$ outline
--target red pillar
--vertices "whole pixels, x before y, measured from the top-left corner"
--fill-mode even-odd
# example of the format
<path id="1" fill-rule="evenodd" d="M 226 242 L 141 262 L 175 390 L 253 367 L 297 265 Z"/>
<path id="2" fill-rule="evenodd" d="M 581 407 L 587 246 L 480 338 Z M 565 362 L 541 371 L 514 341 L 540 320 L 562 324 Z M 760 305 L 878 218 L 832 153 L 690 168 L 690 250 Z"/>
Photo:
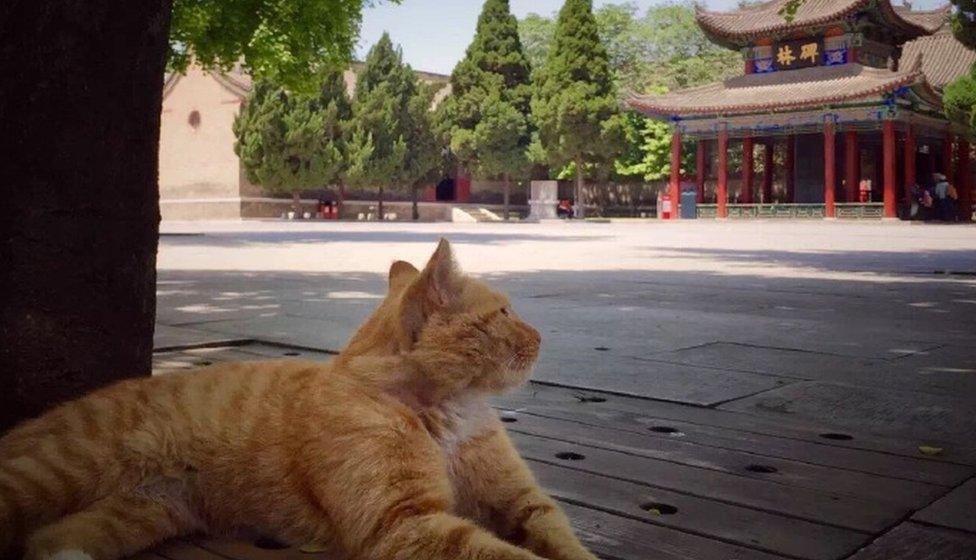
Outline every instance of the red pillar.
<path id="1" fill-rule="evenodd" d="M 784 163 L 786 183 L 786 199 L 788 203 L 796 203 L 795 180 L 795 136 L 789 135 L 786 140 L 787 144 L 786 158 Z"/>
<path id="2" fill-rule="evenodd" d="M 908 125 L 905 133 L 904 156 L 904 200 L 907 207 L 911 205 L 912 193 L 912 188 L 916 181 L 916 160 L 917 146 L 916 137 L 912 126 Z"/>
<path id="3" fill-rule="evenodd" d="M 849 203 L 857 202 L 859 195 L 860 171 L 860 155 L 858 143 L 858 135 L 856 131 L 850 130 L 845 132 L 845 201 Z"/>
<path id="4" fill-rule="evenodd" d="M 957 145 L 957 162 L 956 189 L 958 193 L 958 202 L 962 221 L 967 222 L 971 221 L 972 213 L 972 193 L 973 185 L 971 184 L 970 151 L 970 143 L 966 140 L 960 139 Z"/>
<path id="5" fill-rule="evenodd" d="M 744 205 L 753 203 L 754 178 L 754 142 L 752 136 L 745 136 L 742 141 L 743 158 L 742 171 L 742 186 L 741 201 Z"/>
<path id="6" fill-rule="evenodd" d="M 769 139 L 765 145 L 764 158 L 764 170 L 762 194 L 763 204 L 772 204 L 772 191 L 774 175 L 774 158 L 775 140 Z"/>
<path id="7" fill-rule="evenodd" d="M 676 127 L 672 134 L 672 138 L 670 160 L 671 171 L 670 176 L 669 192 L 671 200 L 672 209 L 670 219 L 678 219 L 680 196 L 680 175 L 681 153 L 681 133 Z"/>
<path id="8" fill-rule="evenodd" d="M 896 183 L 895 154 L 896 146 L 894 120 L 885 120 L 883 126 L 883 190 L 884 218 L 897 218 L 896 190 L 895 181 Z"/>
<path id="9" fill-rule="evenodd" d="M 727 182 L 728 178 L 728 131 L 724 128 L 719 131 L 718 142 L 718 166 L 717 189 L 717 216 L 720 218 L 726 218 L 728 214 L 727 206 L 728 194 Z"/>
<path id="10" fill-rule="evenodd" d="M 697 203 L 703 203 L 704 201 L 706 174 L 706 147 L 705 140 L 699 139 L 696 146 L 696 173 Z"/>
<path id="11" fill-rule="evenodd" d="M 825 218 L 832 218 L 836 217 L 835 204 L 836 168 L 835 130 L 835 126 L 832 120 L 827 120 L 824 124 L 824 192 Z"/>

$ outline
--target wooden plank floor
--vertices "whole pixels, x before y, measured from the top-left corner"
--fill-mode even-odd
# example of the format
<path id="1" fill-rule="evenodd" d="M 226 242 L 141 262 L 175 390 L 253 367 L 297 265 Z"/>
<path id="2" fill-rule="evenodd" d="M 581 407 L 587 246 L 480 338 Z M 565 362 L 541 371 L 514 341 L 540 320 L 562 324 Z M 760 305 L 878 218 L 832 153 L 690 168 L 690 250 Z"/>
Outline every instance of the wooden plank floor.
<path id="1" fill-rule="evenodd" d="M 967 450 L 926 457 L 912 443 L 795 422 L 780 422 L 736 412 L 650 400 L 574 388 L 532 384 L 494 402 L 519 449 L 543 485 L 565 508 L 582 539 L 601 557 L 617 560 L 821 560 L 976 559 L 976 455 Z M 248 542 L 201 538 L 171 542 L 139 557 L 149 560 L 286 560 L 324 557 L 290 548 L 271 551 Z M 285 355 L 324 360 L 328 354 L 259 343 L 235 346 L 157 353 L 155 370 L 159 373 L 220 360 L 260 359 Z"/>

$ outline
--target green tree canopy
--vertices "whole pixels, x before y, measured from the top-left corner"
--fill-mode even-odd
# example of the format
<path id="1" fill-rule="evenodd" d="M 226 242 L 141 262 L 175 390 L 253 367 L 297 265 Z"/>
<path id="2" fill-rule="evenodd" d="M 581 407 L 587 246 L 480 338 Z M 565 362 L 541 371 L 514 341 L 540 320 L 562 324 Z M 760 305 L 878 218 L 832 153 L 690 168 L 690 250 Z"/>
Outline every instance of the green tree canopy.
<path id="1" fill-rule="evenodd" d="M 557 168 L 574 163 L 576 178 L 576 209 L 581 216 L 585 213 L 582 197 L 583 176 L 588 164 L 603 165 L 612 162 L 622 148 L 623 130 L 616 91 L 607 52 L 601 41 L 593 13 L 591 0 L 567 0 L 559 14 L 552 45 L 545 63 L 535 74 L 532 108 L 532 114 L 538 130 L 539 145 L 550 165 Z"/>
<path id="2" fill-rule="evenodd" d="M 357 39 L 363 7 L 372 3 L 368 0 L 174 0 L 169 46 L 168 63 L 172 70 L 183 71 L 192 61 L 207 67 L 227 69 L 242 61 L 249 73 L 257 79 L 267 79 L 296 91 L 312 92 L 317 85 L 317 76 L 334 67 L 345 65 Z"/>
<path id="3" fill-rule="evenodd" d="M 976 64 L 974 64 L 967 75 L 962 76 L 945 88 L 943 100 L 947 115 L 950 119 L 965 123 L 972 127 L 976 127 Z M 951 0 L 956 9 L 952 17 L 952 27 L 954 35 L 958 40 L 971 49 L 976 49 L 976 0 Z"/>
<path id="4" fill-rule="evenodd" d="M 291 194 L 295 196 L 302 190 L 326 186 L 340 182 L 346 167 L 342 126 L 350 115 L 350 107 L 341 71 L 333 70 L 327 74 L 319 94 L 314 96 L 292 93 L 269 81 L 258 81 L 235 121 L 233 129 L 236 136 L 235 151 L 240 158 L 249 180 L 258 185 L 271 194 Z"/>
<path id="5" fill-rule="evenodd" d="M 452 73 L 451 128 L 451 148 L 459 160 L 476 175 L 487 178 L 501 177 L 504 182 L 504 213 L 507 219 L 511 176 L 523 174 L 528 168 L 527 150 L 531 141 L 530 108 L 531 95 L 529 62 L 522 49 L 516 18 L 510 13 L 508 0 L 486 0 L 478 22 L 475 37 L 466 52 L 465 58 L 459 62 Z"/>

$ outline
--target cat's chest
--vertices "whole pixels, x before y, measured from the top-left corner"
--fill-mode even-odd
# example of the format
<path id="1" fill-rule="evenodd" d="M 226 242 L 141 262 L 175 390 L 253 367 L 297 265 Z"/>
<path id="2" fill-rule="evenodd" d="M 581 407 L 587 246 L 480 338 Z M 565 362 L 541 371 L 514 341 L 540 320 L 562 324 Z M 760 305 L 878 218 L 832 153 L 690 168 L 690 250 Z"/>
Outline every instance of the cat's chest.
<path id="1" fill-rule="evenodd" d="M 497 423 L 497 415 L 484 398 L 478 397 L 470 397 L 446 403 L 421 415 L 425 425 L 432 438 L 438 443 L 445 455 L 450 460 L 455 456 L 462 445 L 467 441 L 491 431 Z"/>

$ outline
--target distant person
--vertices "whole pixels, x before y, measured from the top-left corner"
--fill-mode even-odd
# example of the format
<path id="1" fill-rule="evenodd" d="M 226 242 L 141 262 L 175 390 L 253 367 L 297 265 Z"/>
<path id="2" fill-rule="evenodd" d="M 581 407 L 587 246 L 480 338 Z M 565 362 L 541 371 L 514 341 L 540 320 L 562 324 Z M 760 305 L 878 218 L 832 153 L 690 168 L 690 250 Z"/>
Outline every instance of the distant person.
<path id="1" fill-rule="evenodd" d="M 571 201 L 567 199 L 561 199 L 558 204 L 556 210 L 558 218 L 559 217 L 567 219 L 571 219 L 573 216 L 573 209 Z"/>
<path id="2" fill-rule="evenodd" d="M 933 176 L 935 183 L 933 191 L 933 196 L 938 218 L 944 221 L 949 221 L 951 214 L 951 203 L 948 195 L 950 186 L 945 175 L 936 172 Z"/>

